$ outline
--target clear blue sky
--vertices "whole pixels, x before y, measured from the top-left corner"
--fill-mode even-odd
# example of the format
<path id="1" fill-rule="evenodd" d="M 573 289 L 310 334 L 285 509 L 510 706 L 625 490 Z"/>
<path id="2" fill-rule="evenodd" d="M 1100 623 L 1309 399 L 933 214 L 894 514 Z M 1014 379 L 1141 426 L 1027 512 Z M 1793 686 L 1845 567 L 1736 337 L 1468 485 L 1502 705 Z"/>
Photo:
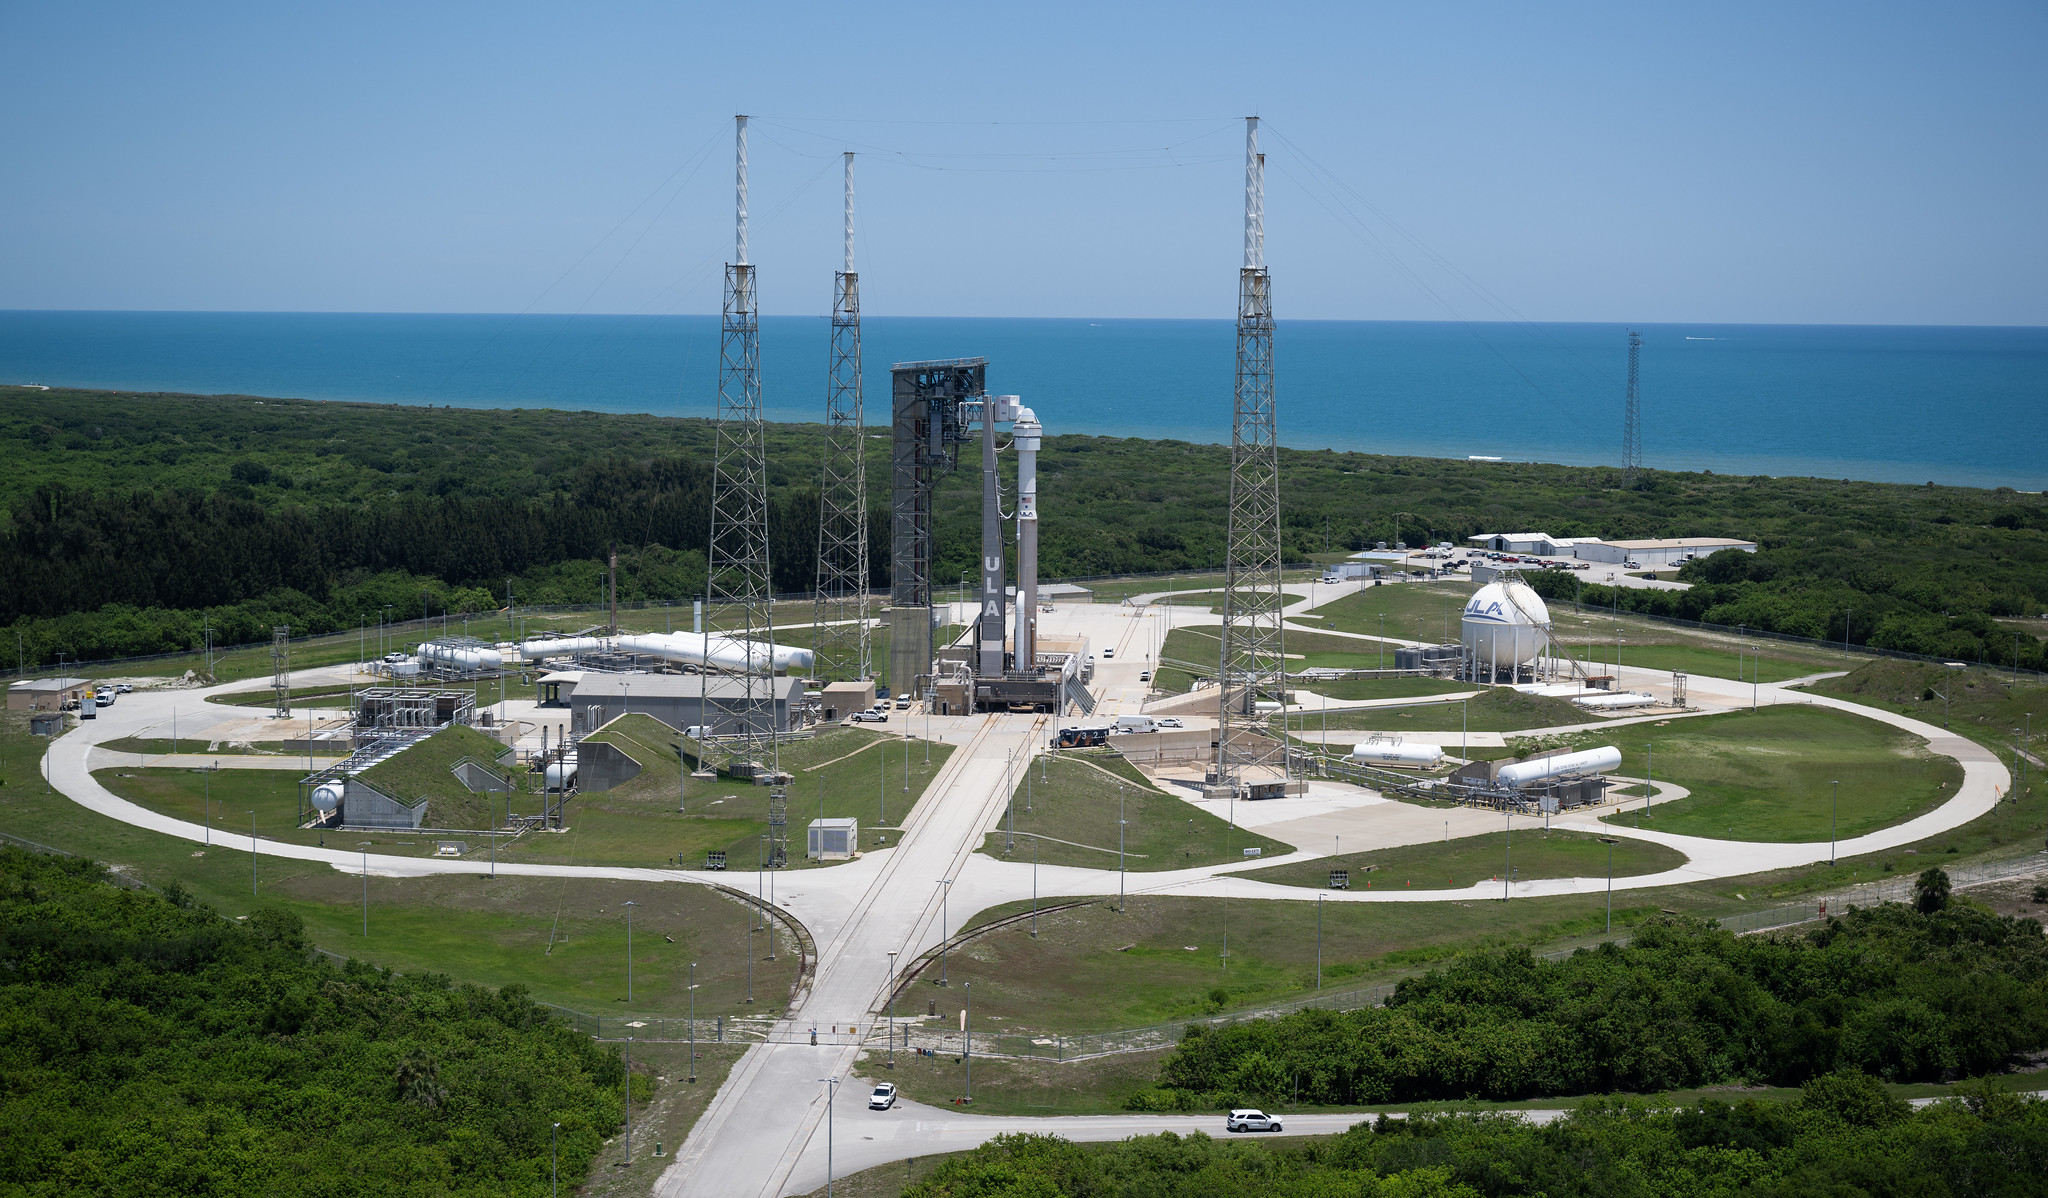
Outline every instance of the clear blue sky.
<path id="1" fill-rule="evenodd" d="M 715 313 L 720 264 L 730 252 L 731 113 L 754 113 L 752 247 L 767 313 L 824 312 L 838 255 L 838 150 L 859 150 L 862 286 L 873 314 L 1228 317 L 1240 241 L 1241 116 L 1256 111 L 1269 123 L 1269 254 L 1282 318 L 1542 320 L 2048 324 L 2048 6 L 2028 3 L 1394 4 L 836 4 L 34 3 L 0 0 L 5 77 L 0 123 L 0 308 Z"/>

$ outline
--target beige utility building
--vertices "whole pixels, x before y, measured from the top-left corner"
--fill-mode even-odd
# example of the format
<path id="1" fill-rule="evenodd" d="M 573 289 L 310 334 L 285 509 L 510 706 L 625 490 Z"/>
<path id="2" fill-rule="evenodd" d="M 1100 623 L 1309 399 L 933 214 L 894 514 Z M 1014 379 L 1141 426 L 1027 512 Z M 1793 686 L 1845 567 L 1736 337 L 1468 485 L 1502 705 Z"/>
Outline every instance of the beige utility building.
<path id="1" fill-rule="evenodd" d="M 9 685 L 7 706 L 9 710 L 61 710 L 82 702 L 83 695 L 93 686 L 89 679 L 71 677 L 26 680 Z"/>

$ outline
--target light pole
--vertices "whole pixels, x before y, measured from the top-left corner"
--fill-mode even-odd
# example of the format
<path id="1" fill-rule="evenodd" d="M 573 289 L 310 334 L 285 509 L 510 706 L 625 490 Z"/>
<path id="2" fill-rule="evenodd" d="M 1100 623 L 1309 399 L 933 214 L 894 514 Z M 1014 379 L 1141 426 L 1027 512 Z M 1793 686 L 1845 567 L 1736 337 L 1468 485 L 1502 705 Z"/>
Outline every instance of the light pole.
<path id="1" fill-rule="evenodd" d="M 897 951 L 890 951 L 886 954 L 888 958 L 888 982 L 887 999 L 888 1031 L 888 1066 L 892 1071 L 895 1065 L 894 1054 L 894 1017 L 893 1013 L 894 991 L 893 974 L 894 960 L 897 955 Z"/>
<path id="2" fill-rule="evenodd" d="M 748 931 L 747 954 L 747 991 L 745 1002 L 749 1004 L 754 1003 L 753 986 L 754 956 L 753 946 L 757 920 L 760 912 L 750 909 L 750 919 Z"/>
<path id="3" fill-rule="evenodd" d="M 947 967 L 947 936 L 949 901 L 951 879 L 939 879 L 938 884 L 945 888 L 942 892 L 941 964 L 942 968 L 940 986 L 948 986 Z"/>
<path id="4" fill-rule="evenodd" d="M 1316 955 L 1316 987 L 1319 992 L 1323 988 L 1322 975 L 1322 914 L 1324 894 L 1320 891 L 1317 896 L 1316 915 L 1317 944 Z"/>
<path id="5" fill-rule="evenodd" d="M 638 904 L 630 900 L 625 903 L 627 936 L 626 967 L 628 987 L 627 1000 L 630 1004 L 633 1000 L 632 922 L 632 908 Z"/>
<path id="6" fill-rule="evenodd" d="M 1126 892 L 1125 886 L 1126 872 L 1126 857 L 1125 852 L 1126 832 L 1128 821 L 1124 818 L 1125 804 L 1125 791 L 1121 782 L 1119 788 L 1119 914 L 1124 913 Z"/>
<path id="7" fill-rule="evenodd" d="M 1610 838 L 1600 838 L 1608 847 L 1607 855 L 1608 871 L 1608 877 L 1606 907 L 1606 931 L 1611 933 L 1612 889 L 1613 876 L 1612 857 L 1612 850 L 1617 840 Z"/>
<path id="8" fill-rule="evenodd" d="M 1506 820 L 1504 831 L 1504 842 L 1505 848 L 1503 882 L 1503 902 L 1508 901 L 1510 896 L 1511 860 L 1511 833 L 1512 811 L 1504 805 L 1504 813 Z"/>
<path id="9" fill-rule="evenodd" d="M 971 1058 L 972 1054 L 971 1031 L 971 982 L 963 983 L 963 1001 L 962 1022 L 963 1044 L 963 1060 L 965 1067 L 965 1101 L 971 1104 Z"/>
<path id="10" fill-rule="evenodd" d="M 211 814 L 210 791 L 210 774 L 219 768 L 217 759 L 211 768 L 202 768 L 203 782 L 203 804 L 206 829 L 205 838 L 205 844 L 210 848 Z"/>
<path id="11" fill-rule="evenodd" d="M 693 960 L 690 964 L 689 1001 L 690 1055 L 688 1081 L 693 1084 L 697 1081 L 695 1062 L 697 1058 L 695 1043 L 694 992 L 696 988 L 694 976 L 697 965 Z"/>
<path id="12" fill-rule="evenodd" d="M 1036 918 L 1038 910 L 1038 877 L 1039 839 L 1035 835 L 1032 839 L 1034 854 L 1032 877 L 1032 913 L 1030 929 L 1031 938 L 1036 938 Z"/>
<path id="13" fill-rule="evenodd" d="M 367 848 L 371 842 L 365 841 L 358 843 L 362 848 L 362 912 L 363 924 L 362 935 L 367 938 Z"/>
<path id="14" fill-rule="evenodd" d="M 257 849 L 255 812 L 252 808 L 248 813 L 251 817 L 252 886 L 252 897 L 257 895 Z"/>
<path id="15" fill-rule="evenodd" d="M 818 1079 L 828 1087 L 826 1093 L 828 1120 L 828 1135 L 827 1139 L 828 1157 L 828 1175 L 827 1198 L 831 1198 L 833 1191 L 833 1137 L 834 1133 L 833 1112 L 834 1100 L 839 1079 L 833 1078 Z"/>
<path id="16" fill-rule="evenodd" d="M 551 1128 L 551 1198 L 558 1198 L 559 1192 L 558 1141 L 561 1124 L 555 1121 Z"/>
<path id="17" fill-rule="evenodd" d="M 1836 817 L 1838 810 L 1839 780 L 1834 780 L 1830 783 L 1832 788 L 1831 807 L 1831 836 L 1830 865 L 1836 864 L 1837 842 L 1837 822 Z"/>

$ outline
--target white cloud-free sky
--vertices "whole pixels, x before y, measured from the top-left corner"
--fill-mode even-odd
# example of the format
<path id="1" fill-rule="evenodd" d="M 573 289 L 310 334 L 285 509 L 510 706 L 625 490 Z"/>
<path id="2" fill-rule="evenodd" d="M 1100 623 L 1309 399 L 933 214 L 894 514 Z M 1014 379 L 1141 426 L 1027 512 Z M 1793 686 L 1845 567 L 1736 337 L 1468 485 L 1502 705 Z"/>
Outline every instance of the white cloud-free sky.
<path id="1" fill-rule="evenodd" d="M 1239 256 L 1244 114 L 1265 118 L 1270 261 L 1284 318 L 2047 324 L 2048 7 L 2023 3 L 1367 4 L 880 4 L 0 3 L 0 308 L 496 312 L 715 312 L 731 235 L 731 114 L 752 113 L 753 255 L 769 314 L 824 312 L 839 254 L 839 151 L 859 153 L 860 259 L 866 312 L 878 315 L 1229 317 Z"/>

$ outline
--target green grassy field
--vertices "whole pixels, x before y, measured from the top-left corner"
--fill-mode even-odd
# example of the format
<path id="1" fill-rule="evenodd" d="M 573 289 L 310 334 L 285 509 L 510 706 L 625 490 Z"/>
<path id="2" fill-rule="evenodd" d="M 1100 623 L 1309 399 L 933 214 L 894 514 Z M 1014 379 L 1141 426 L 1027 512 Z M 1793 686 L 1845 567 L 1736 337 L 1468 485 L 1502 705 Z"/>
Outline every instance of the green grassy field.
<path id="1" fill-rule="evenodd" d="M 2048 739 L 2048 686 L 2014 685 L 2009 677 L 1987 669 L 1952 670 L 1931 663 L 1879 660 L 1867 662 L 1847 675 L 1811 683 L 1806 689 L 1910 716 L 1970 738 L 1995 751 L 2011 767 L 2014 747 L 2023 741 L 2035 720 L 2043 726 L 2024 747 L 2039 758 L 2043 741 Z"/>
<path id="2" fill-rule="evenodd" d="M 1447 582 L 1390 584 L 1366 587 L 1356 593 L 1316 607 L 1315 614 L 1322 617 L 1314 626 L 1332 630 L 1435 643 L 1458 639 L 1460 611 L 1476 588 L 1467 582 Z"/>
<path id="3" fill-rule="evenodd" d="M 486 829 L 501 826 L 506 801 L 503 795 L 473 792 L 451 771 L 464 758 L 479 762 L 500 778 L 513 776 L 513 771 L 496 764 L 497 755 L 506 751 L 505 746 L 473 728 L 453 724 L 360 773 L 362 780 L 397 800 L 410 804 L 425 799 L 428 805 L 423 819 L 426 827 L 456 829 Z"/>
<path id="4" fill-rule="evenodd" d="M 1013 796 L 1014 838 L 1008 818 L 986 837 L 980 852 L 1018 862 L 1036 859 L 1043 864 L 1114 870 L 1118 868 L 1119 781 L 1096 766 L 1114 768 L 1132 780 L 1122 784 L 1123 817 L 1126 821 L 1123 866 L 1130 874 L 1242 860 L 1244 848 L 1256 847 L 1269 856 L 1293 851 L 1290 845 L 1240 829 L 1232 831 L 1224 820 L 1157 789 L 1123 761 L 1079 752 L 1039 758 L 1029 771 L 1029 781 L 1020 781 Z"/>
<path id="5" fill-rule="evenodd" d="M 949 955 L 949 987 L 938 987 L 936 964 L 922 972 L 903 1000 L 915 1008 L 935 999 L 941 1024 L 956 1027 L 965 982 L 971 982 L 975 1025 L 985 1031 L 1075 1034 L 1151 1025 L 1313 994 L 1316 988 L 1317 904 L 1308 894 L 1301 901 L 1192 898 L 1138 893 L 1127 898 L 1128 912 L 1119 915 L 1116 897 L 1040 916 L 1036 940 L 1022 923 L 990 932 Z M 1600 935 L 1605 925 L 1604 895 L 1498 901 L 1477 899 L 1426 903 L 1324 903 L 1322 917 L 1323 975 L 1325 986 L 1372 984 L 1476 946 L 1514 943 L 1541 944 Z M 1617 931 L 1664 908 L 1698 911 L 1736 906 L 1703 888 L 1617 893 L 1613 917 Z M 1007 904 L 978 913 L 967 927 L 1029 909 L 1029 903 Z M 1226 931 L 1230 957 L 1221 957 Z"/>
<path id="6" fill-rule="evenodd" d="M 650 717 L 636 714 L 615 720 L 596 736 L 612 742 L 642 763 L 642 773 L 616 790 L 580 794 L 566 810 L 575 838 L 527 837 L 506 850 L 512 859 L 557 863 L 658 864 L 671 861 L 686 867 L 701 867 L 709 850 L 726 851 L 730 868 L 752 870 L 760 860 L 760 837 L 767 827 L 770 788 L 728 778 L 688 780 L 681 802 L 686 813 L 678 814 L 677 733 Z M 952 754 L 953 747 L 861 730 L 831 728 L 810 739 L 786 742 L 780 749 L 779 767 L 795 776 L 788 790 L 791 869 L 821 866 L 803 856 L 807 826 L 822 810 L 827 817 L 859 819 L 864 847 L 875 847 L 878 827 L 896 827 Z"/>
<path id="7" fill-rule="evenodd" d="M 1654 755 L 1654 779 L 1689 788 L 1689 797 L 1608 818 L 1665 832 L 1758 841 L 1826 841 L 1834 815 L 1839 836 L 1845 839 L 1908 819 L 1953 796 L 1963 775 L 1952 759 L 1927 754 L 1920 739 L 1857 715 L 1804 705 L 1782 705 L 1744 712 L 1619 727 L 1609 741 L 1623 750 L 1622 774 L 1642 778 Z M 1836 780 L 1840 783 L 1838 812 L 1834 806 Z"/>
<path id="8" fill-rule="evenodd" d="M 1211 607 L 1220 617 L 1225 599 L 1225 592 L 1219 589 L 1192 593 L 1175 593 L 1161 601 L 1177 605 Z M 1310 597 L 1307 589 L 1297 586 L 1282 591 L 1282 603 L 1289 604 L 1299 602 Z"/>
<path id="9" fill-rule="evenodd" d="M 1284 646 L 1290 671 L 1314 667 L 1346 669 L 1392 668 L 1394 646 L 1377 641 L 1318 634 L 1312 630 L 1291 626 L 1285 631 Z M 1179 627 L 1169 632 L 1161 650 L 1162 659 L 1204 666 L 1201 676 L 1213 676 L 1220 648 L 1220 626 Z M 1195 673 L 1166 664 L 1155 673 L 1154 688 L 1183 694 L 1191 684 Z"/>
<path id="10" fill-rule="evenodd" d="M 1296 689 L 1312 691 L 1334 700 L 1354 701 L 1427 696 L 1471 691 L 1475 689 L 1470 683 L 1422 677 L 1391 677 L 1325 681 L 1308 681 L 1295 684 Z M 1312 714 L 1308 726 L 1313 728 L 1318 717 Z"/>
<path id="11" fill-rule="evenodd" d="M 1512 831 L 1456 838 L 1442 843 L 1408 845 L 1262 869 L 1241 876 L 1282 885 L 1327 890 L 1331 869 L 1349 869 L 1353 889 L 1460 889 L 1498 877 L 1507 869 L 1519 880 L 1567 877 L 1606 877 L 1609 871 L 1609 846 L 1589 834 L 1544 830 L 1540 818 L 1526 818 Z M 1612 849 L 1613 876 L 1622 877 L 1661 872 L 1684 864 L 1686 856 L 1663 846 L 1619 837 Z"/>
<path id="12" fill-rule="evenodd" d="M 203 753 L 218 756 L 240 756 L 253 754 L 255 750 L 232 744 L 218 744 L 203 737 L 188 737 L 176 740 L 169 737 L 154 738 L 122 737 L 100 742 L 99 747 L 110 752 L 135 754 L 142 758 L 176 753 L 185 754 Z M 303 753 L 299 757 L 303 762 Z"/>
<path id="13" fill-rule="evenodd" d="M 1042 1117 L 1120 1112 L 1125 1099 L 1155 1082 L 1165 1049 L 1100 1057 L 1075 1062 L 981 1057 L 973 1061 L 973 1112 L 977 1115 Z M 869 1050 L 862 1053 L 857 1068 L 861 1075 L 898 1084 L 901 1098 L 934 1106 L 947 1107 L 965 1091 L 966 1069 L 955 1055 L 923 1057 L 898 1050 L 894 1070 L 887 1068 L 888 1053 Z"/>

